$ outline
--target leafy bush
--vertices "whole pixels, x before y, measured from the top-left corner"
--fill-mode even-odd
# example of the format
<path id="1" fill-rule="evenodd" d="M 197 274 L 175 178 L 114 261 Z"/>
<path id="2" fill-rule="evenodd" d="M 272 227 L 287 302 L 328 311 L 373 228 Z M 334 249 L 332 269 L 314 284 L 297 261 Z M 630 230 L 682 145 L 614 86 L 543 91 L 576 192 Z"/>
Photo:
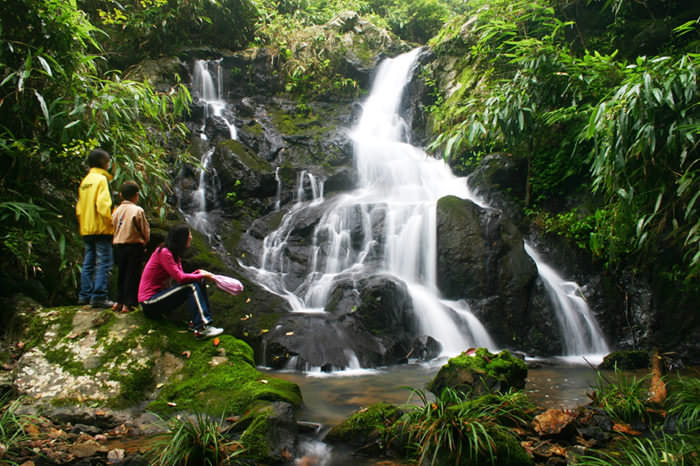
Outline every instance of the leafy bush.
<path id="1" fill-rule="evenodd" d="M 587 222 L 594 227 L 587 246 L 577 229 L 579 222 L 569 222 L 571 232 L 559 231 L 576 240 L 612 269 L 628 266 L 654 268 L 659 275 L 666 274 L 698 291 L 696 278 L 700 270 L 700 210 L 698 206 L 700 187 L 700 167 L 697 162 L 700 127 L 700 109 L 698 103 L 698 53 L 680 51 L 674 56 L 638 57 L 631 64 L 615 52 L 605 53 L 574 50 L 569 46 L 571 33 L 582 34 L 579 25 L 561 19 L 554 2 L 490 2 L 474 12 L 476 16 L 467 35 L 460 25 L 449 24 L 434 42 L 435 49 L 445 54 L 461 54 L 462 65 L 477 71 L 460 75 L 460 89 L 433 108 L 437 135 L 430 147 L 454 164 L 469 167 L 471 158 L 494 151 L 506 151 L 529 161 L 524 205 L 539 211 L 552 204 L 561 209 L 559 199 L 569 196 L 574 189 L 587 190 L 589 183 L 600 198 Z M 676 29 L 677 34 L 696 33 L 694 23 L 684 23 Z"/>
<path id="2" fill-rule="evenodd" d="M 145 207 L 151 212 L 163 208 L 170 189 L 166 147 L 180 147 L 187 130 L 177 119 L 188 109 L 190 97 L 185 87 L 180 85 L 167 94 L 158 94 L 146 84 L 121 79 L 117 73 L 98 74 L 99 57 L 90 51 L 100 49 L 96 39 L 99 32 L 73 2 L 53 0 L 11 0 L 3 11 L 0 60 L 4 65 L 0 70 L 0 164 L 3 168 L 0 178 L 0 256 L 27 272 L 24 278 L 54 277 L 45 281 L 51 298 L 60 290 L 73 287 L 77 271 L 80 248 L 72 219 L 78 180 L 86 173 L 82 162 L 91 149 L 100 146 L 109 151 L 117 165 L 115 186 L 127 179 L 134 179 L 141 185 Z"/>
<path id="3" fill-rule="evenodd" d="M 143 58 L 171 54 L 186 46 L 210 46 L 231 49 L 243 48 L 254 34 L 254 27 L 260 13 L 255 3 L 248 0 L 223 0 L 219 1 L 199 0 L 105 0 L 93 1 L 79 0 L 80 7 L 89 13 L 91 20 L 109 33 L 109 37 L 101 41 L 110 54 L 110 62 L 118 64 L 122 67 L 130 65 Z"/>
<path id="4" fill-rule="evenodd" d="M 149 448 L 150 464 L 165 466 L 177 465 L 182 466 L 213 466 L 233 464 L 230 460 L 244 452 L 237 442 L 229 441 L 224 437 L 225 427 L 221 420 L 213 420 L 205 415 L 199 413 L 189 417 L 174 417 L 168 424 L 168 432 L 158 437 Z"/>
<path id="5" fill-rule="evenodd" d="M 698 431 L 700 428 L 700 379 L 693 377 L 682 377 L 680 376 L 669 381 L 670 393 L 669 397 L 667 398 L 668 416 L 677 418 L 676 421 L 685 431 Z"/>
<path id="6" fill-rule="evenodd" d="M 521 457 L 517 448 L 511 448 L 511 443 L 506 441 L 497 443 L 497 439 L 508 439 L 512 436 L 505 425 L 527 425 L 527 414 L 529 406 L 524 392 L 510 392 L 504 395 L 488 395 L 471 399 L 448 387 L 443 390 L 440 397 L 431 402 L 421 390 L 411 390 L 420 399 L 422 406 L 407 405 L 405 414 L 397 422 L 396 438 L 405 438 L 416 459 L 416 465 L 427 461 L 431 464 L 510 464 L 512 457 L 518 457 L 525 462 L 512 464 L 529 464 L 527 456 Z"/>
<path id="7" fill-rule="evenodd" d="M 20 404 L 20 400 L 11 400 L 5 395 L 0 398 L 0 447 L 0 461 L 4 464 L 16 465 L 20 464 L 14 461 L 19 453 L 18 448 L 20 443 L 30 438 L 24 429 L 28 421 L 28 418 L 18 415 L 17 410 Z"/>
<path id="8" fill-rule="evenodd" d="M 696 436 L 670 435 L 662 433 L 656 438 L 646 438 L 642 439 L 636 438 L 628 439 L 616 445 L 616 452 L 598 452 L 598 456 L 587 455 L 581 458 L 582 464 L 600 466 L 606 465 L 627 466 L 642 466 L 666 464 L 670 464 L 679 466 L 697 464 L 697 452 L 700 445 Z"/>
<path id="9" fill-rule="evenodd" d="M 590 396 L 593 404 L 605 410 L 608 415 L 617 421 L 628 422 L 639 422 L 647 419 L 647 412 L 644 400 L 646 399 L 648 387 L 646 383 L 649 376 L 639 379 L 635 376 L 628 376 L 624 374 L 615 367 L 614 374 L 614 380 L 607 379 L 599 372 L 596 386 Z"/>

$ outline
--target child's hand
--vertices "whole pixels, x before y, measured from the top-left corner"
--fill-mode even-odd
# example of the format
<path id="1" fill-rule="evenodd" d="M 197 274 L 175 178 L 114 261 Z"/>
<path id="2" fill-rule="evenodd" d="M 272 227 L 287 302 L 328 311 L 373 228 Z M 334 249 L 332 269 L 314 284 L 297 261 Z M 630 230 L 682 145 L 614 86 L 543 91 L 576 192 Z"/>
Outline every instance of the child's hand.
<path id="1" fill-rule="evenodd" d="M 201 269 L 199 269 L 199 273 L 205 278 L 211 281 L 215 280 L 214 279 L 214 275 L 211 273 L 205 270 Z"/>

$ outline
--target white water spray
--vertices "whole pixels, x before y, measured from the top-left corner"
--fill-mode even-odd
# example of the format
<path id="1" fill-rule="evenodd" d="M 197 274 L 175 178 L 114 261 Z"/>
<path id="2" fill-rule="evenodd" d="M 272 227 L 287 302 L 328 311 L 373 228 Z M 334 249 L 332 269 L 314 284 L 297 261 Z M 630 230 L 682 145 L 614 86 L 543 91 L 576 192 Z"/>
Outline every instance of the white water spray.
<path id="1" fill-rule="evenodd" d="M 205 132 L 208 116 L 218 117 L 225 123 L 229 130 L 230 139 L 237 139 L 237 130 L 231 120 L 224 115 L 227 105 L 223 98 L 223 83 L 221 67 L 219 61 L 210 62 L 203 60 L 197 60 L 194 65 L 193 82 L 193 92 L 205 105 L 205 111 L 204 120 L 200 129 L 200 138 L 204 141 L 208 140 Z M 211 160 L 216 148 L 211 147 L 203 153 L 200 161 L 201 167 L 199 171 L 198 187 L 192 194 L 192 201 L 193 211 L 187 217 L 188 223 L 211 239 L 212 233 L 212 228 L 209 222 L 207 206 L 207 196 L 212 187 L 211 181 L 216 175 L 211 167 Z M 215 70 L 213 75 L 210 70 L 211 66 Z"/>
<path id="2" fill-rule="evenodd" d="M 436 225 L 436 203 L 442 196 L 452 195 L 484 205 L 468 188 L 465 178 L 455 177 L 443 160 L 433 158 L 407 142 L 408 126 L 399 113 L 404 86 L 409 82 L 420 50 L 416 50 L 381 63 L 368 99 L 364 102 L 362 116 L 351 134 L 355 150 L 355 162 L 359 183 L 358 189 L 348 194 L 338 196 L 324 204 L 325 210 L 313 235 L 311 269 L 303 283 L 290 286 L 285 280 L 290 267 L 284 254 L 287 241 L 297 218 L 303 210 L 324 201 L 322 188 L 310 174 L 302 174 L 295 204 L 283 217 L 280 227 L 265 238 L 259 268 L 248 267 L 265 287 L 288 300 L 295 312 L 322 312 L 335 283 L 340 279 L 357 280 L 368 275 L 381 273 L 398 278 L 406 284 L 423 334 L 432 336 L 442 344 L 444 356 L 453 356 L 472 346 L 495 348 L 494 342 L 464 302 L 447 302 L 440 299 L 437 288 L 436 256 L 437 252 Z M 312 194 L 312 199 L 304 199 L 306 175 Z"/>
<path id="3" fill-rule="evenodd" d="M 534 261 L 549 296 L 555 309 L 555 314 L 558 321 L 565 347 L 566 355 L 575 355 L 579 356 L 607 354 L 609 350 L 598 324 L 590 310 L 583 296 L 579 287 L 575 282 L 567 281 L 560 277 L 552 267 L 545 263 L 531 245 L 526 242 L 524 246 L 527 253 Z"/>

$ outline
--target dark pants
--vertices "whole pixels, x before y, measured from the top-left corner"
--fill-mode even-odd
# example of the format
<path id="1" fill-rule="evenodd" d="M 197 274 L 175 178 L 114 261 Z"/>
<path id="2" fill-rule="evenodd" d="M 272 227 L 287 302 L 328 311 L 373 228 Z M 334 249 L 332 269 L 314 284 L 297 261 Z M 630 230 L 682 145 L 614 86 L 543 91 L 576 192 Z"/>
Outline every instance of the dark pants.
<path id="1" fill-rule="evenodd" d="M 115 262 L 118 268 L 117 287 L 117 302 L 126 305 L 130 307 L 138 305 L 138 289 L 145 256 L 144 245 L 137 243 L 131 244 L 117 244 L 114 246 Z"/>
<path id="2" fill-rule="evenodd" d="M 187 300 L 189 304 L 191 320 L 194 328 L 198 329 L 213 322 L 209 310 L 209 302 L 206 292 L 206 288 L 201 282 L 192 282 L 179 285 L 159 292 L 147 300 L 140 303 L 145 315 L 150 318 L 158 318 L 174 309 Z"/>
<path id="3" fill-rule="evenodd" d="M 108 299 L 108 283 L 112 268 L 113 262 L 112 239 L 112 235 L 87 235 L 83 237 L 85 245 L 85 253 L 81 273 L 81 286 L 79 294 L 79 303 L 96 303 L 104 301 Z"/>

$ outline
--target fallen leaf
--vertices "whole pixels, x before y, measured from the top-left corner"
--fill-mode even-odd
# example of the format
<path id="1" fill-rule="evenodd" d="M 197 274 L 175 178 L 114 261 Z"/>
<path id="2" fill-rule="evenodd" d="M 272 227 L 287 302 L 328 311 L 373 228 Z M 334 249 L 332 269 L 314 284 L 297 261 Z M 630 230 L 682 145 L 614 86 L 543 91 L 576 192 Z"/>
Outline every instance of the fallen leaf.
<path id="1" fill-rule="evenodd" d="M 637 431 L 633 429 L 629 425 L 625 424 L 614 424 L 612 428 L 614 432 L 615 431 L 620 433 L 632 435 L 636 436 L 641 435 L 641 432 Z"/>
<path id="2" fill-rule="evenodd" d="M 213 339 L 213 344 L 214 346 L 218 346 L 220 343 L 220 339 L 217 337 Z"/>
<path id="3" fill-rule="evenodd" d="M 101 410 L 99 410 L 99 409 L 95 411 L 95 415 L 98 416 L 104 416 L 106 415 L 105 411 Z"/>
<path id="4" fill-rule="evenodd" d="M 39 427 L 34 424 L 29 424 L 24 427 L 24 430 L 30 437 L 34 438 L 38 438 L 39 434 Z"/>

